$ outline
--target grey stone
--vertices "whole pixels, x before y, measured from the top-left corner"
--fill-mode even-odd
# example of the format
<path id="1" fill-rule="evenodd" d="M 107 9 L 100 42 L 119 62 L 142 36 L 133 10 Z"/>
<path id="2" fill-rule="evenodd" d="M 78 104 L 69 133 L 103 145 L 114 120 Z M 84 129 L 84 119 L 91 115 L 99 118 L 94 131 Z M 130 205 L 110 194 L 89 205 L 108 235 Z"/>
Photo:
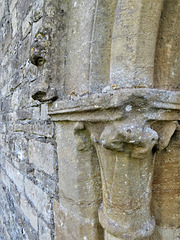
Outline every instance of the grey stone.
<path id="1" fill-rule="evenodd" d="M 46 220 L 46 221 L 50 223 L 51 221 L 52 216 L 51 207 L 51 200 L 49 196 L 43 191 L 42 192 L 41 188 L 36 185 L 31 181 L 27 179 L 25 179 L 25 192 L 30 201 L 34 204 L 35 207 L 38 212 L 38 213 L 42 214 L 42 215 Z"/>
<path id="2" fill-rule="evenodd" d="M 40 230 L 39 235 L 39 240 L 48 240 L 52 239 L 51 236 L 51 229 L 49 228 L 48 227 L 45 222 L 41 219 L 39 219 L 39 230 L 40 228 L 39 232 Z"/>
<path id="3" fill-rule="evenodd" d="M 26 217 L 27 218 L 28 218 L 31 224 L 36 231 L 38 230 L 38 219 L 37 214 L 33 208 L 32 208 L 28 202 L 28 201 L 22 194 L 21 199 L 21 206 L 20 204 L 22 211 Z"/>
<path id="4" fill-rule="evenodd" d="M 34 163 L 35 166 L 41 170 L 42 170 L 49 174 L 55 174 L 56 172 L 56 158 L 54 146 L 49 143 L 45 143 L 34 140 L 30 140 L 29 143 L 29 161 L 30 163 Z"/>

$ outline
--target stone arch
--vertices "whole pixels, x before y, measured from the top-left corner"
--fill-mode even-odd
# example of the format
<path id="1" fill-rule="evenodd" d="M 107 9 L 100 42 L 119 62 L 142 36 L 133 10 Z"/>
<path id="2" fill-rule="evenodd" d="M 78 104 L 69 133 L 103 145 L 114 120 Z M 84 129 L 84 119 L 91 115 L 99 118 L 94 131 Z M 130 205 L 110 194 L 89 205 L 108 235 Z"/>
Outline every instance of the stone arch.
<path id="1" fill-rule="evenodd" d="M 178 0 L 175 1 L 169 0 L 164 2 L 164 6 L 160 22 L 158 37 L 156 48 L 155 67 L 155 88 L 161 88 L 171 90 L 176 90 L 180 89 L 180 61 L 178 60 L 180 56 L 180 27 L 179 29 L 180 23 L 180 18 L 179 14 L 180 10 L 180 1 Z"/>
<path id="2" fill-rule="evenodd" d="M 90 68 L 89 72 L 90 88 L 92 92 L 96 90 L 101 90 L 104 86 L 108 84 L 109 81 L 110 71 L 111 45 L 112 41 L 112 33 L 113 31 L 114 19 L 118 0 L 104 0 L 106 1 L 100 0 L 102 1 L 97 1 L 97 8 L 96 13 L 94 17 L 93 32 L 92 37 L 92 41 L 90 53 Z"/>
<path id="3" fill-rule="evenodd" d="M 111 65 L 110 76 L 111 80 L 111 84 L 115 84 L 119 87 L 127 88 L 132 87 L 153 87 L 154 60 L 155 48 L 156 43 L 160 17 L 163 5 L 163 0 L 157 1 L 150 0 L 146 1 L 142 0 L 119 0 L 116 11 L 113 33 L 112 40 Z"/>
<path id="4" fill-rule="evenodd" d="M 112 32 L 115 12 L 116 10 L 117 0 L 99 0 L 87 1 L 69 1 L 69 5 L 68 10 L 69 18 L 67 38 L 67 50 L 68 54 L 67 59 L 67 70 L 65 88 L 66 95 L 70 93 L 73 88 L 80 94 L 89 91 L 89 92 L 100 91 L 109 81 L 110 60 L 111 50 L 111 46 Z"/>

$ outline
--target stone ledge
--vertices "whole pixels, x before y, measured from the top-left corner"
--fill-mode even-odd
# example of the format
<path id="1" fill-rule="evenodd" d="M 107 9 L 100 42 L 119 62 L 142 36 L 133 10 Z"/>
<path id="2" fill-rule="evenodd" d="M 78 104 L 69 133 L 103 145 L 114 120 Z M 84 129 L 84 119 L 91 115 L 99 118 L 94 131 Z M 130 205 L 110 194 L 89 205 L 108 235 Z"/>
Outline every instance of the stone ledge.
<path id="1" fill-rule="evenodd" d="M 123 118 L 132 113 L 135 114 L 143 113 L 144 118 L 148 120 L 180 120 L 180 91 L 170 91 L 155 89 L 122 89 L 120 90 L 115 90 L 107 93 L 99 94 L 94 94 L 81 97 L 77 97 L 74 99 L 69 99 L 59 100 L 53 103 L 49 104 L 49 110 L 48 114 L 51 116 L 53 121 L 90 121 L 94 122 L 101 121 L 108 121 L 119 120 Z"/>

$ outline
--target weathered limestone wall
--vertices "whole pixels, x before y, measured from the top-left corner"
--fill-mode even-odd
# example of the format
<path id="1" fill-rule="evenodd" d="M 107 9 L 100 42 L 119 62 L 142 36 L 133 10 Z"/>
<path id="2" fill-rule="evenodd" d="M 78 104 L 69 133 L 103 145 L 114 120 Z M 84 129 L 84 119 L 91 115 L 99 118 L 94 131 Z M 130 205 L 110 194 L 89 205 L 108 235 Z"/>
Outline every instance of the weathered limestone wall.
<path id="1" fill-rule="evenodd" d="M 0 101 L 0 201 L 0 239 L 6 240 L 11 239 L 43 239 L 53 239 L 54 233 L 53 199 L 58 199 L 58 193 L 57 182 L 58 178 L 57 171 L 57 159 L 54 126 L 47 114 L 47 103 L 41 103 L 31 97 L 32 86 L 37 76 L 37 70 L 35 66 L 30 63 L 29 58 L 30 47 L 37 32 L 43 23 L 43 16 L 48 15 L 44 5 L 44 0 L 35 1 L 29 0 L 2 0 L 0 3 Z"/>
<path id="2" fill-rule="evenodd" d="M 179 90 L 180 84 L 180 0 L 11 0 L 0 0 L 0 7 L 0 211 L 0 239 L 63 240 L 179 240 L 179 190 L 180 129 L 179 125 L 180 115 L 180 94 Z"/>

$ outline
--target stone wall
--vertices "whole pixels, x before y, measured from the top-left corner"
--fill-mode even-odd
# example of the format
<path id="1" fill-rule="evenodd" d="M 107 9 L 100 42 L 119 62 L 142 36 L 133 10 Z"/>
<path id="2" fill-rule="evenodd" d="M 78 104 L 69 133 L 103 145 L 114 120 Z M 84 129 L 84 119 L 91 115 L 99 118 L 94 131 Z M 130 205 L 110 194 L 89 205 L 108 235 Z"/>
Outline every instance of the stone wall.
<path id="1" fill-rule="evenodd" d="M 45 13 L 44 6 L 44 1 L 18 0 L 4 0 L 0 2 L 0 64 L 0 106 L 1 110 L 0 115 L 0 210 L 0 238 L 5 240 L 10 239 L 53 239 L 54 233 L 54 218 L 52 210 L 53 206 L 53 200 L 58 199 L 57 174 L 57 164 L 56 143 L 54 138 L 55 134 L 54 125 L 47 114 L 47 103 L 41 103 L 31 97 L 32 85 L 37 77 L 37 70 L 35 66 L 30 63 L 29 56 L 30 47 L 35 35 L 42 24 Z"/>
<path id="2" fill-rule="evenodd" d="M 0 7 L 0 211 L 0 239 L 61 240 L 120 240 L 124 239 L 179 240 L 179 183 L 180 129 L 179 125 L 180 83 L 179 59 L 180 33 L 180 0 L 150 0 L 37 0 L 0 0 Z"/>

